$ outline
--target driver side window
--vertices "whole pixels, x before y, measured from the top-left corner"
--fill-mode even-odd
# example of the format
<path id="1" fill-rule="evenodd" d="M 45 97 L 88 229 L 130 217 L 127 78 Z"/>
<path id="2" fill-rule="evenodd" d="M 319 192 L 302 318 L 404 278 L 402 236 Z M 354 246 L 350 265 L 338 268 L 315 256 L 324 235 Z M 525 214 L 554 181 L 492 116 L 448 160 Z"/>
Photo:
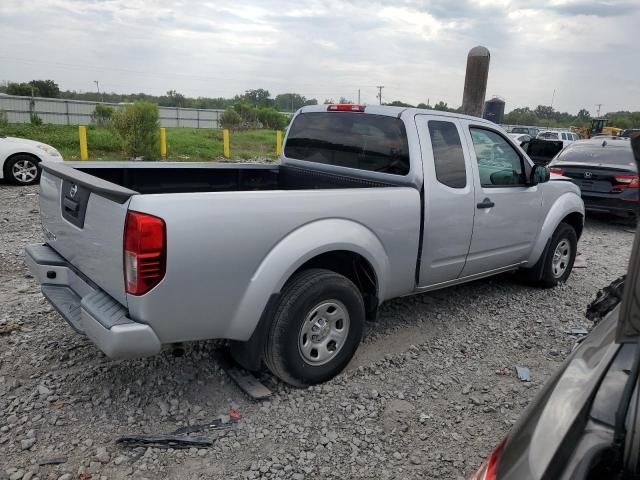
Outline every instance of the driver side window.
<path id="1" fill-rule="evenodd" d="M 525 176 L 523 172 L 522 160 L 520 156 L 510 144 L 500 135 L 490 130 L 471 127 L 470 131 L 474 147 L 482 187 L 492 187 L 521 186 L 525 184 Z"/>

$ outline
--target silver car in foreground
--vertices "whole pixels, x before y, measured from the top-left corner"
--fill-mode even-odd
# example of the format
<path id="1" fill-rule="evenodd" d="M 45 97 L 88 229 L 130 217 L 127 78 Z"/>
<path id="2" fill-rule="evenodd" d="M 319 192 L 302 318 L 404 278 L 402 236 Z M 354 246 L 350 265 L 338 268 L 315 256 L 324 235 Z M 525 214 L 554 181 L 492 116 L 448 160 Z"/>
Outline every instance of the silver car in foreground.
<path id="1" fill-rule="evenodd" d="M 571 271 L 583 225 L 584 209 L 578 188 L 562 176 L 550 180 L 547 168 L 536 166 L 499 126 L 482 119 L 441 112 L 380 106 L 322 105 L 299 109 L 288 130 L 281 161 L 278 165 L 121 162 L 45 164 L 41 182 L 41 214 L 46 243 L 27 247 L 27 259 L 47 298 L 76 330 L 85 334 L 111 358 L 126 358 L 157 354 L 165 344 L 210 339 L 229 339 L 234 358 L 249 370 L 265 365 L 283 381 L 300 386 L 323 382 L 344 369 L 360 343 L 365 319 L 374 319 L 380 303 L 393 298 L 432 290 L 516 269 L 531 282 L 548 287 L 566 280 Z"/>

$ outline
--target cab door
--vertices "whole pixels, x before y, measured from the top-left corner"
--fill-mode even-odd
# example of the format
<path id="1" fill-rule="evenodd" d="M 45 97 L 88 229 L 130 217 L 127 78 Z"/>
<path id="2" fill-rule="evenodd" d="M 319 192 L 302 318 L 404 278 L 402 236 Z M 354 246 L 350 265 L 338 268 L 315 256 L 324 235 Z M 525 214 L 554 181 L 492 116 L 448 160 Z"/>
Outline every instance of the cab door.
<path id="1" fill-rule="evenodd" d="M 458 119 L 434 115 L 416 115 L 416 122 L 420 142 L 424 175 L 423 198 L 423 238 L 419 274 L 419 287 L 425 287 L 457 279 L 462 272 L 471 241 L 475 208 L 474 184 L 472 178 L 471 158 L 465 146 L 465 138 Z"/>
<path id="2" fill-rule="evenodd" d="M 475 187 L 475 213 L 472 239 L 462 276 L 467 276 L 489 272 L 520 264 L 526 261 L 539 232 L 542 209 L 542 195 L 539 186 L 528 186 L 526 179 L 531 167 L 526 158 L 512 144 L 503 133 L 486 125 L 473 125 L 466 122 L 465 135 L 471 153 Z"/>

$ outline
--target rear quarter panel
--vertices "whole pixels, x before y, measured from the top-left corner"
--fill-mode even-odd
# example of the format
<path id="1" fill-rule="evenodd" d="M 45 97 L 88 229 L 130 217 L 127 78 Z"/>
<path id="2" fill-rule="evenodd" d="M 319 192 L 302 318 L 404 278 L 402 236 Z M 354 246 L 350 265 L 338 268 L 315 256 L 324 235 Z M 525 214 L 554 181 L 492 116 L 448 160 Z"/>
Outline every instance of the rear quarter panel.
<path id="1" fill-rule="evenodd" d="M 245 340 L 249 338 L 271 294 L 278 292 L 292 273 L 307 260 L 319 254 L 334 250 L 350 250 L 363 255 L 373 265 L 380 284 L 380 300 L 408 293 L 414 289 L 420 226 L 420 198 L 417 189 L 405 187 L 322 190 L 227 192 L 133 196 L 129 208 L 161 217 L 165 220 L 167 231 L 167 270 L 164 280 L 148 294 L 139 297 L 128 295 L 128 308 L 133 319 L 150 324 L 163 343 L 214 338 Z"/>

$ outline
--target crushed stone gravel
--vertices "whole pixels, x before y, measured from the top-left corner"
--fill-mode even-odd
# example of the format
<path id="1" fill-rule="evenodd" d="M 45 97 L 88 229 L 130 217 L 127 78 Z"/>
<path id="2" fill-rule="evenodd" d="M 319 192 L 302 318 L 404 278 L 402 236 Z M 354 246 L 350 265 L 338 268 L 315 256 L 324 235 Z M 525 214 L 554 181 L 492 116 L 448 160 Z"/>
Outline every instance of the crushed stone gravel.
<path id="1" fill-rule="evenodd" d="M 576 338 L 566 332 L 575 327 L 591 328 L 583 313 L 597 291 L 625 272 L 633 238 L 629 225 L 602 218 L 588 218 L 579 248 L 587 267 L 575 270 L 566 284 L 550 290 L 533 289 L 506 275 L 430 293 L 392 301 L 383 306 L 377 323 L 368 325 L 366 336 L 357 354 L 345 372 L 326 384 L 301 390 L 288 387 L 267 376 L 265 382 L 276 392 L 270 399 L 255 404 L 246 398 L 213 360 L 215 341 L 189 344 L 183 357 L 175 358 L 168 351 L 152 358 L 111 362 L 86 339 L 75 334 L 44 299 L 24 263 L 24 246 L 41 240 L 37 187 L 18 188 L 0 184 L 0 423 L 0 479 L 212 479 L 280 479 L 353 478 L 400 479 L 425 478 L 462 479 L 472 472 L 506 433 L 537 392 L 570 351 Z M 116 446 L 115 439 L 122 434 L 165 434 L 184 426 L 204 423 L 227 415 L 230 409 L 240 410 L 242 417 L 232 428 L 204 433 L 214 440 L 212 448 L 180 450 L 149 448 L 130 449 Z M 516 377 L 515 366 L 530 368 L 531 382 L 522 382 Z"/>

